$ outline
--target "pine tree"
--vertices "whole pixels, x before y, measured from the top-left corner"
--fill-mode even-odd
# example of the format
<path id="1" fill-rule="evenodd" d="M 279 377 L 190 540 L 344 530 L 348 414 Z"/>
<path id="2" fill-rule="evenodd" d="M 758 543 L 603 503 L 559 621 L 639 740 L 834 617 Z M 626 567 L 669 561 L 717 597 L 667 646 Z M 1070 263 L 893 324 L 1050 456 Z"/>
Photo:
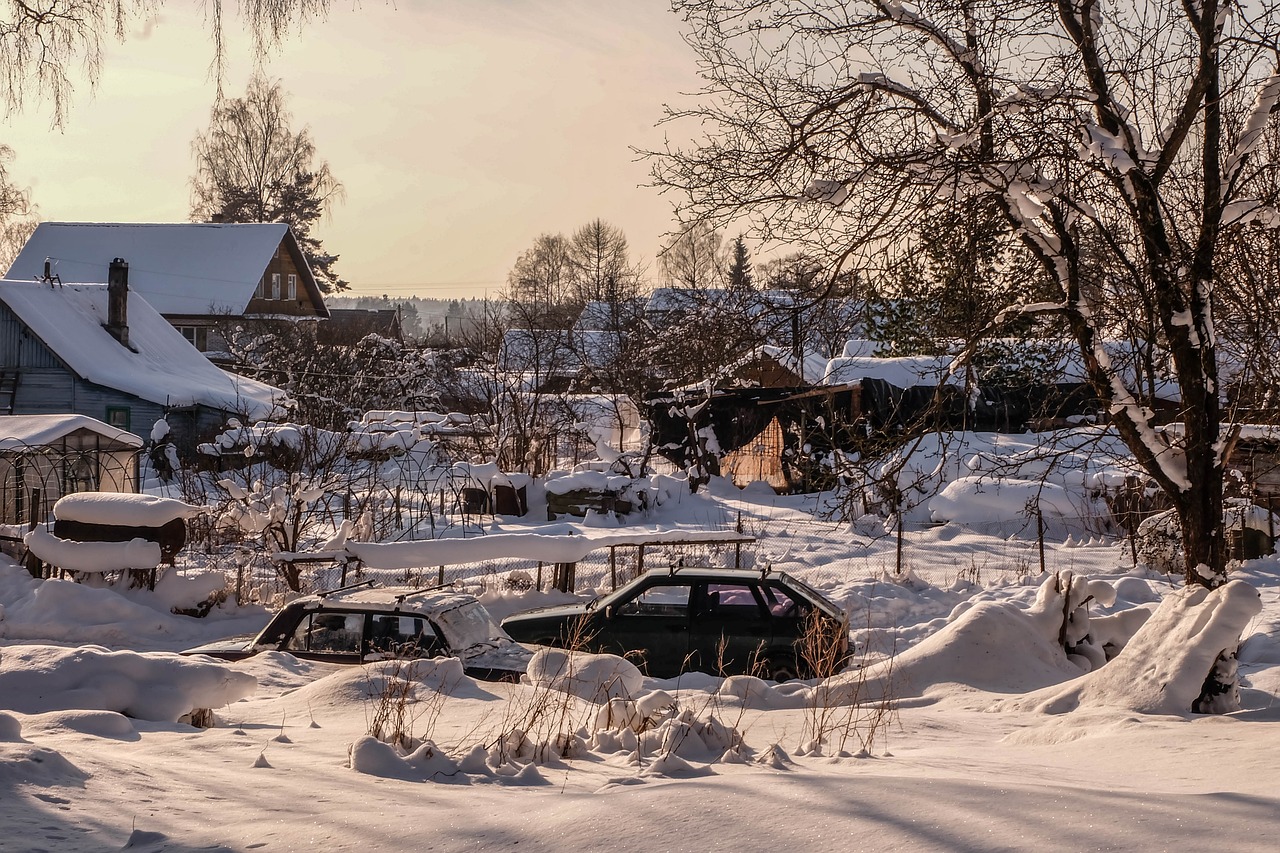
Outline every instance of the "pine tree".
<path id="1" fill-rule="evenodd" d="M 748 250 L 743 237 L 739 235 L 734 240 L 731 251 L 732 255 L 728 273 L 729 285 L 731 289 L 740 290 L 750 289 L 753 285 L 753 273 Z"/>

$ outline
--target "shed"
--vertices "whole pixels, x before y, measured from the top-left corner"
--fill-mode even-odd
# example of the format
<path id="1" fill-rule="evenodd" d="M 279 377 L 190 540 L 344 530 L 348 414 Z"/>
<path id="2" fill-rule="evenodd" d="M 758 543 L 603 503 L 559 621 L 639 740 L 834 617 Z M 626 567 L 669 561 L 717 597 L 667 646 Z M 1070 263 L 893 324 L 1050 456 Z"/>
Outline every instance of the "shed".
<path id="1" fill-rule="evenodd" d="M 144 442 L 137 436 L 82 414 L 0 416 L 0 524 L 13 525 L 45 520 L 53 504 L 63 495 L 91 491 L 137 493 L 139 484 L 139 455 Z"/>

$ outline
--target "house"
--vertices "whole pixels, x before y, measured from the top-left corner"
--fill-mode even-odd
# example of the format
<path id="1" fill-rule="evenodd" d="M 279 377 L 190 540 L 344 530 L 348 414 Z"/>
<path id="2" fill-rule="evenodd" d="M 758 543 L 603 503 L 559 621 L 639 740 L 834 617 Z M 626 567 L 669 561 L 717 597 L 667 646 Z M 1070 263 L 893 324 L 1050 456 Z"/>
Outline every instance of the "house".
<path id="1" fill-rule="evenodd" d="M 399 309 L 346 309 L 328 308 L 329 319 L 318 331 L 317 338 L 320 342 L 335 345 L 348 345 L 356 343 L 371 334 L 402 343 L 404 339 Z"/>
<path id="2" fill-rule="evenodd" d="M 206 359 L 138 293 L 129 291 L 127 263 L 112 263 L 108 284 L 51 284 L 29 281 L 0 281 L 0 414 L 80 414 L 103 420 L 113 427 L 146 438 L 157 420 L 165 415 L 179 450 L 192 450 L 200 435 L 213 430 L 233 415 L 252 421 L 280 416 L 284 393 L 277 388 L 225 372 Z"/>
<path id="3" fill-rule="evenodd" d="M 113 258 L 123 258 L 130 266 L 130 286 L 201 352 L 223 353 L 227 347 L 218 329 L 236 319 L 317 320 L 329 316 L 320 290 L 292 231 L 283 223 L 231 224 L 217 223 L 145 224 L 44 222 L 38 226 L 7 273 L 10 280 L 39 281 L 48 274 L 63 282 L 101 282 Z"/>
<path id="4" fill-rule="evenodd" d="M 99 420 L 81 415 L 0 415 L 0 525 L 17 525 L 46 519 L 52 506 L 62 495 L 85 491 L 138 492 L 139 456 L 144 443 L 138 436 L 113 427 Z"/>

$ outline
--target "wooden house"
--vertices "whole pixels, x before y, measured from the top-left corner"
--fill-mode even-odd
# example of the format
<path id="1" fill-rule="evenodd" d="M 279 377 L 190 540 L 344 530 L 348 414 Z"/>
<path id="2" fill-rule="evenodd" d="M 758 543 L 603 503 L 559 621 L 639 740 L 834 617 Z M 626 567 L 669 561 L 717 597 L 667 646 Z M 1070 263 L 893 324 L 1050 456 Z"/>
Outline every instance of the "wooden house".
<path id="1" fill-rule="evenodd" d="M 7 273 L 10 280 L 42 281 L 47 273 L 62 282 L 102 282 L 112 258 L 124 258 L 131 266 L 130 286 L 202 353 L 224 353 L 228 346 L 218 330 L 239 319 L 286 320 L 294 321 L 327 319 L 329 315 L 320 290 L 292 230 L 284 223 L 225 224 L 217 223 L 144 224 L 43 222 L 38 226 Z"/>
<path id="2" fill-rule="evenodd" d="M 113 427 L 146 438 L 159 417 L 167 417 L 175 444 L 184 452 L 232 415 L 252 421 L 280 416 L 285 393 L 267 384 L 229 374 L 206 359 L 138 293 L 129 291 L 127 263 L 113 263 L 109 284 L 54 284 L 0 280 L 0 414 L 79 414 L 105 421 Z"/>
<path id="3" fill-rule="evenodd" d="M 21 525 L 46 519 L 53 504 L 63 495 L 86 491 L 137 492 L 139 483 L 139 456 L 144 442 L 137 436 L 85 415 L 64 414 L 60 415 L 0 415 L 0 525 Z"/>

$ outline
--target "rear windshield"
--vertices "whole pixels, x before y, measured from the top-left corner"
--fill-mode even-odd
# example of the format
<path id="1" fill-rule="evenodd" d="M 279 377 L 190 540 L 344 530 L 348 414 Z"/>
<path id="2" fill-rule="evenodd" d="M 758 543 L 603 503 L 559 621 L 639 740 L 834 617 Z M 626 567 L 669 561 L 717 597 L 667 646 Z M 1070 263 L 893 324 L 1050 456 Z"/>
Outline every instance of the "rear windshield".
<path id="1" fill-rule="evenodd" d="M 451 650 L 460 651 L 480 643 L 488 642 L 499 639 L 510 639 L 479 601 L 472 601 L 439 613 L 435 618 Z"/>

